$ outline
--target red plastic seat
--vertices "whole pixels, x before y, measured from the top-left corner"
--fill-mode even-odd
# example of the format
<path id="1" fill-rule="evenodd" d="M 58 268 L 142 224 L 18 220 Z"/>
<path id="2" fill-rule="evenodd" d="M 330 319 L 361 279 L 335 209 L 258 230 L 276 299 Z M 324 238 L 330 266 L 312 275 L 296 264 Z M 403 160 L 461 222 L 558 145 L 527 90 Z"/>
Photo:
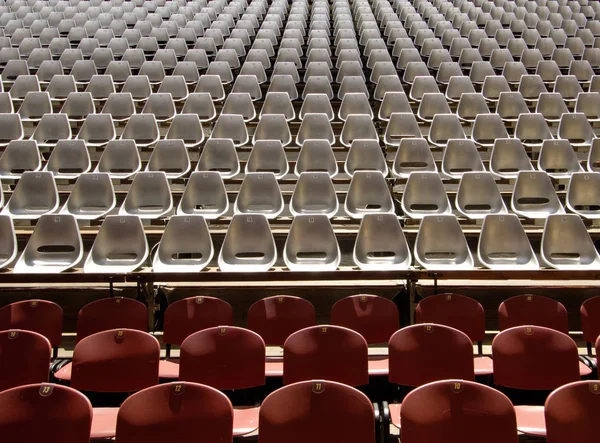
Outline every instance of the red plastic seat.
<path id="1" fill-rule="evenodd" d="M 0 434 L 3 442 L 83 443 L 89 442 L 92 417 L 92 408 L 90 402 L 83 394 L 69 387 L 44 383 L 42 384 L 32 384 L 11 389 L 0 393 Z"/>
<path id="2" fill-rule="evenodd" d="M 526 294 L 509 298 L 502 302 L 498 309 L 499 321 L 499 327 L 501 331 L 517 326 L 530 325 L 541 326 L 559 331 L 565 334 L 569 333 L 568 320 L 568 315 L 564 306 L 560 302 L 543 296 Z"/>
<path id="3" fill-rule="evenodd" d="M 151 335 L 142 331 L 127 329 L 114 329 L 97 333 L 87 337 L 76 344 L 73 355 L 71 386 L 76 389 L 94 392 L 134 392 L 158 384 L 158 368 L 160 356 L 160 347 L 158 341 Z M 112 438 L 115 434 L 116 420 L 118 408 L 94 408 L 94 416 L 92 426 L 92 438 Z"/>
<path id="4" fill-rule="evenodd" d="M 491 375 L 493 372 L 493 362 L 490 357 L 481 355 L 483 352 L 483 341 L 485 338 L 485 315 L 484 310 L 481 304 L 472 298 L 457 294 L 447 293 L 429 296 L 419 302 L 416 308 L 416 323 L 433 323 L 440 324 L 452 327 L 461 331 L 468 335 L 472 342 L 478 344 L 479 355 L 474 357 L 475 371 L 475 375 Z"/>
<path id="5" fill-rule="evenodd" d="M 175 302 L 168 306 L 164 315 L 164 323 L 163 342 L 166 346 L 166 360 L 161 360 L 159 374 L 161 378 L 172 379 L 177 379 L 179 375 L 179 366 L 178 361 L 170 359 L 171 346 L 180 346 L 189 335 L 204 329 L 224 325 L 231 325 L 233 321 L 233 313 L 231 305 L 225 301 L 214 297 L 199 296 L 186 298 Z"/>
<path id="6" fill-rule="evenodd" d="M 317 443 L 348 442 L 375 443 L 374 409 L 370 401 L 363 393 L 351 387 L 332 381 L 313 380 L 291 384 L 275 391 L 265 399 L 261 408 L 259 422 L 259 443 Z"/>
<path id="7" fill-rule="evenodd" d="M 444 325 L 434 324 L 418 324 L 401 329 L 394 334 L 390 340 L 389 347 L 390 368 L 389 381 L 398 385 L 416 387 L 435 381 L 447 379 L 459 379 L 473 381 L 475 377 L 473 355 L 473 346 L 469 337 L 461 331 Z M 389 404 L 391 422 L 397 427 L 401 427 L 401 404 Z"/>
<path id="8" fill-rule="evenodd" d="M 401 434 L 402 443 L 517 443 L 518 439 L 515 414 L 512 403 L 504 394 L 490 387 L 470 381 L 456 380 L 445 380 L 427 384 L 416 389 L 406 396 L 401 412 L 402 427 Z"/>
<path id="9" fill-rule="evenodd" d="M 350 329 L 338 326 L 323 325 L 309 327 L 296 332 L 287 339 L 284 345 L 284 362 L 283 383 L 288 384 L 309 380 L 332 380 L 352 386 L 368 385 L 368 346 L 364 338 L 358 333 Z"/>
<path id="10" fill-rule="evenodd" d="M 148 314 L 146 306 L 142 303 L 134 299 L 121 297 L 114 297 L 97 300 L 86 305 L 79 311 L 78 316 L 76 333 L 78 342 L 91 335 L 100 332 L 112 329 L 131 329 L 148 332 Z"/>
<path id="11" fill-rule="evenodd" d="M 600 295 L 589 299 L 583 302 L 580 309 L 580 316 L 583 336 L 587 343 L 589 356 L 591 353 L 591 348 L 600 335 Z"/>
<path id="12" fill-rule="evenodd" d="M 7 331 L 0 331 L 0 391 L 2 391 L 19 386 L 35 383 L 40 383 L 48 381 L 51 356 L 51 349 L 50 342 L 42 335 L 32 331 L 20 330 L 11 330 Z"/>
<path id="13" fill-rule="evenodd" d="M 200 441 L 213 442 L 231 442 L 233 438 L 233 411 L 230 401 L 224 394 L 213 388 L 195 383 L 175 382 L 151 387 L 130 396 L 121 406 L 117 417 L 116 440 L 120 443 L 163 443 L 169 441 L 180 443 L 196 443 Z"/>
<path id="14" fill-rule="evenodd" d="M 551 393 L 546 402 L 545 409 L 545 417 L 547 432 L 547 443 L 579 443 L 589 441 L 598 441 L 599 437 L 598 420 L 600 416 L 600 381 L 581 381 L 568 384 L 557 389 Z"/>
<path id="15" fill-rule="evenodd" d="M 221 326 L 205 329 L 195 333 L 186 338 L 181 347 L 180 354 L 180 380 L 204 384 L 220 390 L 231 390 L 246 389 L 265 385 L 265 357 L 266 351 L 264 342 L 260 336 L 253 331 L 233 326 Z M 233 432 L 236 436 L 248 434 L 256 430 L 258 426 L 258 407 L 235 407 L 234 412 L 234 428 Z"/>
<path id="16" fill-rule="evenodd" d="M 553 329 L 537 326 L 518 326 L 501 332 L 496 336 L 492 344 L 492 351 L 494 362 L 494 381 L 496 385 L 515 389 L 549 391 L 571 382 L 578 381 L 580 377 L 579 364 L 577 345 L 569 336 Z M 522 432 L 533 435 L 544 436 L 546 432 L 543 417 L 544 411 L 542 406 L 516 406 L 518 429 Z"/>
<path id="17" fill-rule="evenodd" d="M 12 303 L 0 309 L 0 330 L 19 329 L 37 332 L 48 339 L 56 357 L 57 351 L 62 339 L 63 317 L 63 309 L 58 305 L 50 301 L 33 299 L 35 300 L 26 300 Z"/>
<path id="18" fill-rule="evenodd" d="M 361 334 L 369 345 L 378 344 L 387 344 L 391 336 L 400 328 L 399 313 L 396 304 L 388 299 L 374 295 L 353 295 L 340 300 L 333 305 L 331 312 L 331 324 L 345 327 L 353 330 Z M 384 356 L 370 355 L 369 360 L 369 375 L 387 375 L 389 370 L 389 360 Z"/>

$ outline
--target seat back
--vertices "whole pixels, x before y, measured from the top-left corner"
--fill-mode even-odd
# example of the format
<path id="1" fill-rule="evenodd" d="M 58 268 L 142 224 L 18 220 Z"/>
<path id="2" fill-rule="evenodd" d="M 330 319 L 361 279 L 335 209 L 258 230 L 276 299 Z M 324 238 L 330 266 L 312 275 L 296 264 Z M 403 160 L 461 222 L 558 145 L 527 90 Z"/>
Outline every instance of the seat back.
<path id="1" fill-rule="evenodd" d="M 530 325 L 542 326 L 568 334 L 569 331 L 567 311 L 563 305 L 557 301 L 544 296 L 527 294 L 512 297 L 502 302 L 498 309 L 500 331 L 517 326 Z"/>
<path id="2" fill-rule="evenodd" d="M 4 331 L 0 331 L 0 359 L 2 363 L 0 366 L 0 392 L 18 386 L 34 383 L 48 382 L 49 368 L 51 357 L 51 349 L 50 342 L 42 335 L 35 332 L 15 329 Z"/>
<path id="3" fill-rule="evenodd" d="M 600 297 L 593 297 L 583 302 L 580 309 L 581 327 L 582 325 L 583 336 L 586 342 L 591 343 L 595 343 L 600 333 Z M 0 309 L 0 315 L 2 312 Z"/>
<path id="4" fill-rule="evenodd" d="M 61 307 L 52 301 L 32 299 L 34 300 L 25 300 L 12 303 L 0 309 L 0 330 L 18 329 L 36 332 L 42 335 L 48 339 L 52 347 L 57 347 L 61 344 L 63 321 L 63 311 Z"/>
<path id="5" fill-rule="evenodd" d="M 113 297 L 97 300 L 87 304 L 78 312 L 77 327 L 77 342 L 93 334 L 111 329 L 122 328 L 138 330 L 144 332 L 148 330 L 148 315 L 146 306 L 142 303 L 133 299 L 122 297 Z"/>

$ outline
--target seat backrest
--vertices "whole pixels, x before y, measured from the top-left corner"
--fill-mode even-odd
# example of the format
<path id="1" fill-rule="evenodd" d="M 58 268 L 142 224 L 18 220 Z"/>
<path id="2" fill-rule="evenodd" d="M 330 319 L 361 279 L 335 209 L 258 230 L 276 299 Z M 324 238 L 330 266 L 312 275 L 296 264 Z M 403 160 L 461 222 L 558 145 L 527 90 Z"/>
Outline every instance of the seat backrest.
<path id="1" fill-rule="evenodd" d="M 492 345 L 492 354 L 494 362 L 494 381 L 496 385 L 511 388 L 533 390 L 552 390 L 567 383 L 579 380 L 579 363 L 577 345 L 569 336 L 553 329 L 537 326 L 517 326 L 501 332 L 494 338 Z"/>
<path id="2" fill-rule="evenodd" d="M 259 443 L 304 443 L 308 441 L 315 443 L 325 443 L 347 441 L 366 443 L 375 441 L 374 416 L 373 407 L 366 395 L 353 388 L 333 381 L 312 380 L 295 383 L 279 389 L 268 396 L 261 406 L 259 418 Z"/>
<path id="3" fill-rule="evenodd" d="M 461 331 L 448 326 L 426 323 L 428 324 L 413 325 L 399 330 L 391 338 L 389 344 L 389 381 L 405 386 L 419 386 L 434 381 L 453 378 L 468 380 L 474 380 L 473 346 L 469 337 Z"/>
<path id="4" fill-rule="evenodd" d="M 132 395 L 121 405 L 117 418 L 116 437 L 120 443 L 133 443 L 142 440 L 147 443 L 161 443 L 165 441 L 176 441 L 180 443 L 190 443 L 199 441 L 216 442 L 232 442 L 233 420 L 233 409 L 230 401 L 224 394 L 211 387 L 193 383 L 175 382 L 151 387 Z"/>
<path id="5" fill-rule="evenodd" d="M 52 443 L 80 443 L 89 441 L 90 437 L 92 416 L 92 407 L 89 400 L 81 393 L 69 387 L 44 383 L 42 384 L 32 384 L 11 389 L 0 393 L 0 431 L 3 441 L 26 441 L 30 442 L 41 441 Z"/>
<path id="6" fill-rule="evenodd" d="M 498 309 L 499 321 L 499 327 L 501 331 L 515 326 L 532 325 L 547 327 L 568 334 L 569 330 L 568 323 L 568 315 L 564 306 L 559 302 L 544 296 L 527 294 L 512 297 L 502 302 Z"/>
<path id="7" fill-rule="evenodd" d="M 59 346 L 62 338 L 63 316 L 63 311 L 61 307 L 55 303 L 50 301 L 33 299 L 34 300 L 25 300 L 12 303 L 0 309 L 0 330 L 19 329 L 37 332 L 47 338 L 53 348 Z"/>
<path id="8" fill-rule="evenodd" d="M 600 383 L 594 379 L 590 381 L 581 381 L 568 384 L 553 391 L 547 399 L 545 406 L 546 437 L 548 443 L 574 443 L 596 438 L 598 434 L 597 419 L 600 413 Z"/>
<path id="9" fill-rule="evenodd" d="M 284 371 L 283 380 L 284 384 L 288 384 L 306 380 L 323 379 L 335 381 L 352 386 L 368 384 L 368 347 L 364 338 L 358 333 L 347 328 L 339 326 L 321 325 L 306 328 L 296 332 L 289 336 L 284 345 Z"/>
<path id="10" fill-rule="evenodd" d="M 316 325 L 316 313 L 315 308 L 312 303 L 299 297 L 283 295 L 268 297 L 257 301 L 251 305 L 248 311 L 248 328 L 261 336 L 267 345 L 283 346 L 287 338 L 293 333 L 307 327 Z"/>
<path id="11" fill-rule="evenodd" d="M 466 334 L 474 342 L 478 342 L 484 340 L 485 336 L 485 315 L 482 305 L 474 299 L 462 295 L 447 293 L 428 296 L 419 302 L 416 308 L 416 323 L 433 323 L 445 325 L 459 330 Z"/>
<path id="12" fill-rule="evenodd" d="M 584 301 L 581 306 L 580 311 L 581 324 L 584 338 L 588 343 L 595 343 L 600 333 L 600 296 L 597 296 Z"/>
<path id="13" fill-rule="evenodd" d="M 111 329 L 133 329 L 143 331 L 148 331 L 148 315 L 146 306 L 142 303 L 133 299 L 122 297 L 112 297 L 98 300 L 87 304 L 78 312 L 77 329 L 77 341 L 79 342 L 84 338 L 95 333 Z"/>
<path id="14" fill-rule="evenodd" d="M 168 306 L 164 315 L 164 324 L 163 343 L 170 345 L 181 345 L 187 337 L 198 331 L 217 326 L 231 325 L 233 320 L 232 308 L 230 304 L 223 300 L 217 298 L 204 296 L 198 296 L 196 297 L 191 297 L 176 301 Z"/>
<path id="15" fill-rule="evenodd" d="M 264 342 L 260 336 L 254 332 L 243 328 L 231 326 L 219 326 L 201 330 L 191 335 L 183 342 L 180 352 L 180 367 L 179 380 L 205 384 L 221 390 L 245 389 L 265 385 L 265 364 L 266 350 Z"/>
<path id="16" fill-rule="evenodd" d="M 156 338 L 146 332 L 130 329 L 111 329 L 90 335 L 76 344 L 73 355 L 71 386 L 79 390 L 98 392 L 132 392 L 158 384 L 158 368 L 160 357 L 160 346 Z"/>
<path id="17" fill-rule="evenodd" d="M 368 344 L 387 343 L 391 336 L 400 328 L 399 313 L 396 304 L 388 299 L 374 295 L 367 295 L 363 294 L 346 297 L 336 302 L 333 306 L 331 312 L 331 324 L 345 327 L 353 330 L 361 334 Z"/>
<path id="18" fill-rule="evenodd" d="M 0 332 L 0 374 L 0 392 L 15 387 L 35 383 L 47 382 L 49 374 L 49 367 L 51 359 L 51 347 L 49 341 L 42 335 L 32 331 L 13 329 Z"/>
<path id="19" fill-rule="evenodd" d="M 447 442 L 476 443 L 483 441 L 489 443 L 516 443 L 518 439 L 515 411 L 511 401 L 502 393 L 490 387 L 475 382 L 459 380 L 445 380 L 427 384 L 409 393 L 403 401 L 400 415 L 402 423 L 402 443 Z"/>

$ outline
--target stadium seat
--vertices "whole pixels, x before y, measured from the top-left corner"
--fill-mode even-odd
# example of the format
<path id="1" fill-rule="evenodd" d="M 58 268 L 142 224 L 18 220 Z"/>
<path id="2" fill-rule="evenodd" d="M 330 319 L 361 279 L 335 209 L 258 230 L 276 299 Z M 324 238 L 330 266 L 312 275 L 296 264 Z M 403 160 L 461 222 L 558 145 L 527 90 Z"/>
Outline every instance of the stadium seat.
<path id="1" fill-rule="evenodd" d="M 0 391 L 5 391 L 11 388 L 37 383 L 42 383 L 48 381 L 52 350 L 49 340 L 44 336 L 34 331 L 15 329 L 0 331 L 0 355 L 3 363 L 1 373 Z"/>
<path id="2" fill-rule="evenodd" d="M 499 321 L 499 327 L 501 331 L 517 326 L 532 325 L 541 326 L 557 330 L 567 335 L 569 331 L 567 311 L 563 305 L 559 302 L 544 296 L 526 294 L 512 297 L 505 300 L 501 303 L 498 309 Z"/>

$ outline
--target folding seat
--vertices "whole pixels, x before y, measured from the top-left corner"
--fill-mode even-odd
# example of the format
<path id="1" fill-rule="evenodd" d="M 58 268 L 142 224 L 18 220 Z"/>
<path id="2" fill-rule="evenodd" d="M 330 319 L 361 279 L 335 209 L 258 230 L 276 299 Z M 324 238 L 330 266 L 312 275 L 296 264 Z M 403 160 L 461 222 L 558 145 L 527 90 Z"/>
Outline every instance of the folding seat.
<path id="1" fill-rule="evenodd" d="M 503 301 L 498 308 L 499 327 L 501 331 L 511 328 L 520 326 L 531 325 L 548 328 L 567 334 L 569 332 L 567 312 L 565 308 L 560 302 L 544 296 L 526 294 L 511 297 Z"/>
<path id="2" fill-rule="evenodd" d="M 124 201 L 119 211 L 119 215 L 134 215 L 144 219 L 154 219 L 163 217 L 171 211 L 173 207 L 173 202 L 166 174 L 160 171 L 155 172 L 139 172 L 135 177 Z"/>
<path id="3" fill-rule="evenodd" d="M 475 119 L 472 130 L 472 138 L 475 143 L 482 146 L 492 146 L 497 138 L 509 138 L 508 134 L 499 114 L 480 114 Z"/>
<path id="4" fill-rule="evenodd" d="M 147 147 L 152 145 L 158 141 L 160 136 L 157 121 L 154 114 L 133 114 L 127 123 L 121 136 L 121 140 L 125 140 L 127 139 L 134 140 L 138 147 Z"/>
<path id="5" fill-rule="evenodd" d="M 274 240 L 266 217 L 261 214 L 235 214 L 231 220 L 218 259 L 219 267 L 222 271 L 235 272 L 265 272 L 273 266 L 277 258 L 277 253 Z"/>
<path id="6" fill-rule="evenodd" d="M 80 174 L 88 172 L 92 166 L 86 144 L 83 140 L 59 140 L 52 151 L 44 169 L 44 171 L 52 172 L 55 178 L 63 178 L 70 179 L 77 178 Z"/>
<path id="7" fill-rule="evenodd" d="M 433 119 L 428 136 L 429 141 L 436 146 L 445 146 L 449 144 L 450 140 L 457 139 L 465 139 L 466 137 L 459 119 L 455 114 L 436 114 Z"/>
<path id="8" fill-rule="evenodd" d="M 451 269 L 472 269 L 474 265 L 473 258 L 459 224 L 457 218 L 453 215 L 424 215 L 417 236 L 415 246 L 415 258 L 420 266 L 426 269 L 438 270 Z M 417 175 L 423 175 L 422 172 Z"/>
<path id="9" fill-rule="evenodd" d="M 9 215 L 14 219 L 37 219 L 42 215 L 54 212 L 58 209 L 58 194 L 52 172 L 29 171 L 25 171 L 18 182 L 9 201 L 3 209 L 1 213 Z"/>
<path id="10" fill-rule="evenodd" d="M 562 114 L 558 128 L 558 138 L 564 140 L 568 140 L 572 146 L 587 146 L 591 145 L 592 141 L 595 136 L 594 132 L 585 114 L 581 113 L 574 113 L 570 114 Z"/>
<path id="11" fill-rule="evenodd" d="M 401 203 L 403 212 L 411 218 L 420 219 L 429 214 L 451 214 L 451 207 L 442 182 L 437 172 L 424 171 L 410 173 L 403 194 Z"/>
<path id="12" fill-rule="evenodd" d="M 371 116 L 366 114 L 352 114 L 347 116 L 340 135 L 340 143 L 345 146 L 349 146 L 356 140 L 378 140 L 379 138 L 377 131 L 373 123 Z"/>
<path id="13" fill-rule="evenodd" d="M 469 381 L 457 380 L 442 380 L 414 389 L 403 401 L 399 419 L 402 424 L 402 432 L 407 443 L 413 443 L 429 439 L 433 441 L 450 439 L 470 443 L 485 439 L 491 443 L 516 443 L 518 439 L 516 429 L 516 420 L 513 405 L 505 395 L 489 387 Z M 423 424 L 422 418 L 427 416 L 427 425 Z"/>

